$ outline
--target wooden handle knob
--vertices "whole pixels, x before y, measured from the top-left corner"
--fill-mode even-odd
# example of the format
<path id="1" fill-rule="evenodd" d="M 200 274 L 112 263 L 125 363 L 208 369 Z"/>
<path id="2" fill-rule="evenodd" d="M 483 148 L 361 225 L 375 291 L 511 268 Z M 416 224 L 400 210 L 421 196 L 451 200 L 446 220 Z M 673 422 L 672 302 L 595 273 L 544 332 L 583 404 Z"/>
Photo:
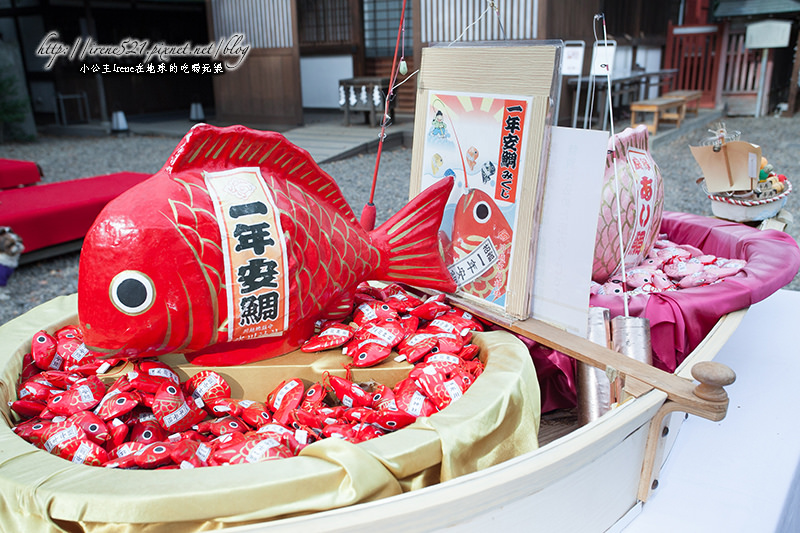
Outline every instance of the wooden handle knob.
<path id="1" fill-rule="evenodd" d="M 701 383 L 693 390 L 695 395 L 705 400 L 719 402 L 727 401 L 728 396 L 723 387 L 731 384 L 735 381 L 736 376 L 733 370 L 724 364 L 711 361 L 698 363 L 693 366 L 691 372 L 693 377 Z"/>

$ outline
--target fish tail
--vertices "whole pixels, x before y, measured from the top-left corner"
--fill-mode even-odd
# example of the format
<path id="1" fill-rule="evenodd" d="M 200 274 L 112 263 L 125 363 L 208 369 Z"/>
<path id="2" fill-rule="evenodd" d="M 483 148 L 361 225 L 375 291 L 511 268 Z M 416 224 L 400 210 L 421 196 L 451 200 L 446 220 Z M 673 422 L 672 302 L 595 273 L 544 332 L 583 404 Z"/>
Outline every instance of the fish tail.
<path id="1" fill-rule="evenodd" d="M 386 259 L 375 273 L 376 279 L 404 283 L 454 293 L 456 286 L 440 254 L 438 232 L 442 219 L 443 211 L 453 185 L 453 178 L 444 178 L 425 190 L 413 199 L 397 213 L 371 233 L 374 244 L 379 248 Z"/>

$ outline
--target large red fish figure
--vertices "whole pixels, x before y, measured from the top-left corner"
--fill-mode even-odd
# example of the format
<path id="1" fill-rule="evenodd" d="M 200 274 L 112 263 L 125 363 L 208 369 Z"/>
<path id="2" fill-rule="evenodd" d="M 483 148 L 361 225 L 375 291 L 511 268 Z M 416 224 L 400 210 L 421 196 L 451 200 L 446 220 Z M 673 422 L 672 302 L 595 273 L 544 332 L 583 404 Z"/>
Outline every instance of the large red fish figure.
<path id="1" fill-rule="evenodd" d="M 465 292 L 484 299 L 497 300 L 505 294 L 513 231 L 506 218 L 490 195 L 479 189 L 469 189 L 457 202 L 453 218 L 452 240 L 448 239 L 444 232 L 440 233 L 444 253 L 447 264 L 456 265 L 489 237 L 497 253 L 497 260 L 481 275 L 472 281 L 460 287 Z M 470 268 L 467 264 L 460 268 Z"/>
<path id="2" fill-rule="evenodd" d="M 110 356 L 136 358 L 181 351 L 196 365 L 233 365 L 264 359 L 292 351 L 312 335 L 316 319 L 340 320 L 351 312 L 356 284 L 369 279 L 404 282 L 450 292 L 456 288 L 438 253 L 437 231 L 452 184 L 452 179 L 425 191 L 377 229 L 369 233 L 361 227 L 334 180 L 318 167 L 309 154 L 274 132 L 258 132 L 238 125 L 222 129 L 203 124 L 193 127 L 157 174 L 126 192 L 105 207 L 86 236 L 80 260 L 78 297 L 79 317 L 87 348 Z"/>

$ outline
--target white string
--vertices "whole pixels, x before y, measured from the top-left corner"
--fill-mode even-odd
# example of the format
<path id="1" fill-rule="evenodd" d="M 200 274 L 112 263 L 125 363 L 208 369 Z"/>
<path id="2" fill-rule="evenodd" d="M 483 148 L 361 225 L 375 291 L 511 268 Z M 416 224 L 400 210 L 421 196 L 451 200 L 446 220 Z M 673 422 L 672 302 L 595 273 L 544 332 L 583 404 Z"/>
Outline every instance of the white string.
<path id="1" fill-rule="evenodd" d="M 476 24 L 494 7 L 503 37 L 505 40 L 505 32 L 499 17 L 499 11 L 493 0 L 488 0 L 488 6 L 479 17 L 463 29 L 463 31 L 451 42 L 446 46 L 450 47 L 460 40 L 467 32 L 471 28 Z M 410 79 L 420 71 L 418 69 L 410 74 L 402 81 L 396 84 L 392 89 L 392 91 Z"/>
<path id="2" fill-rule="evenodd" d="M 392 90 L 396 89 L 398 87 L 410 79 L 419 72 L 419 68 L 406 77 L 405 79 L 395 85 L 394 86 Z"/>
<path id="3" fill-rule="evenodd" d="M 493 4 L 490 0 L 489 5 L 479 17 L 465 28 L 448 46 L 449 47 L 451 46 L 461 39 L 464 35 L 469 29 L 480 21 L 492 7 Z"/>
<path id="4" fill-rule="evenodd" d="M 619 238 L 622 284 L 622 291 L 624 310 L 624 314 L 627 318 L 629 314 L 627 287 L 627 276 L 625 262 L 625 254 L 623 238 L 619 178 L 616 157 L 616 147 L 611 90 L 611 75 L 610 68 L 606 69 L 608 104 L 607 102 L 610 119 L 610 130 L 612 141 L 612 146 L 611 155 L 614 168 L 617 221 Z M 604 14 L 595 15 L 595 20 L 602 17 L 603 27 L 604 47 L 607 54 L 608 51 L 608 44 Z M 610 59 L 607 64 L 613 64 Z M 595 25 L 593 22 L 593 30 Z"/>
<path id="5" fill-rule="evenodd" d="M 506 40 L 506 36 L 504 27 L 503 26 L 499 11 L 499 9 L 496 5 L 494 1 L 495 0 L 488 0 L 490 5 L 490 7 L 494 8 L 495 12 L 501 32 L 502 38 L 504 40 Z"/>

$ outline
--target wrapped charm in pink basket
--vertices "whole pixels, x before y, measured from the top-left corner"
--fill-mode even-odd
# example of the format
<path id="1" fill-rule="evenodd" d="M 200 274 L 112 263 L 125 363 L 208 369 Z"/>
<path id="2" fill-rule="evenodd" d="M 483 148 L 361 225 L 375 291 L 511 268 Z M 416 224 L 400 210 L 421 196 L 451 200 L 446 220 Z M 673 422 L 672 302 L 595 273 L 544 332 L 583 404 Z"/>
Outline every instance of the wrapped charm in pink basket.
<path id="1" fill-rule="evenodd" d="M 648 134 L 646 126 L 641 125 L 635 128 L 628 128 L 610 139 L 605 171 L 605 183 L 602 190 L 594 258 L 592 279 L 602 284 L 619 270 L 623 259 L 627 268 L 639 265 L 647 255 L 657 238 L 663 212 L 664 188 L 660 171 L 650 155 L 648 144 Z M 620 209 L 622 223 L 622 239 L 625 257 L 621 257 L 616 200 L 615 163 L 619 181 Z"/>

